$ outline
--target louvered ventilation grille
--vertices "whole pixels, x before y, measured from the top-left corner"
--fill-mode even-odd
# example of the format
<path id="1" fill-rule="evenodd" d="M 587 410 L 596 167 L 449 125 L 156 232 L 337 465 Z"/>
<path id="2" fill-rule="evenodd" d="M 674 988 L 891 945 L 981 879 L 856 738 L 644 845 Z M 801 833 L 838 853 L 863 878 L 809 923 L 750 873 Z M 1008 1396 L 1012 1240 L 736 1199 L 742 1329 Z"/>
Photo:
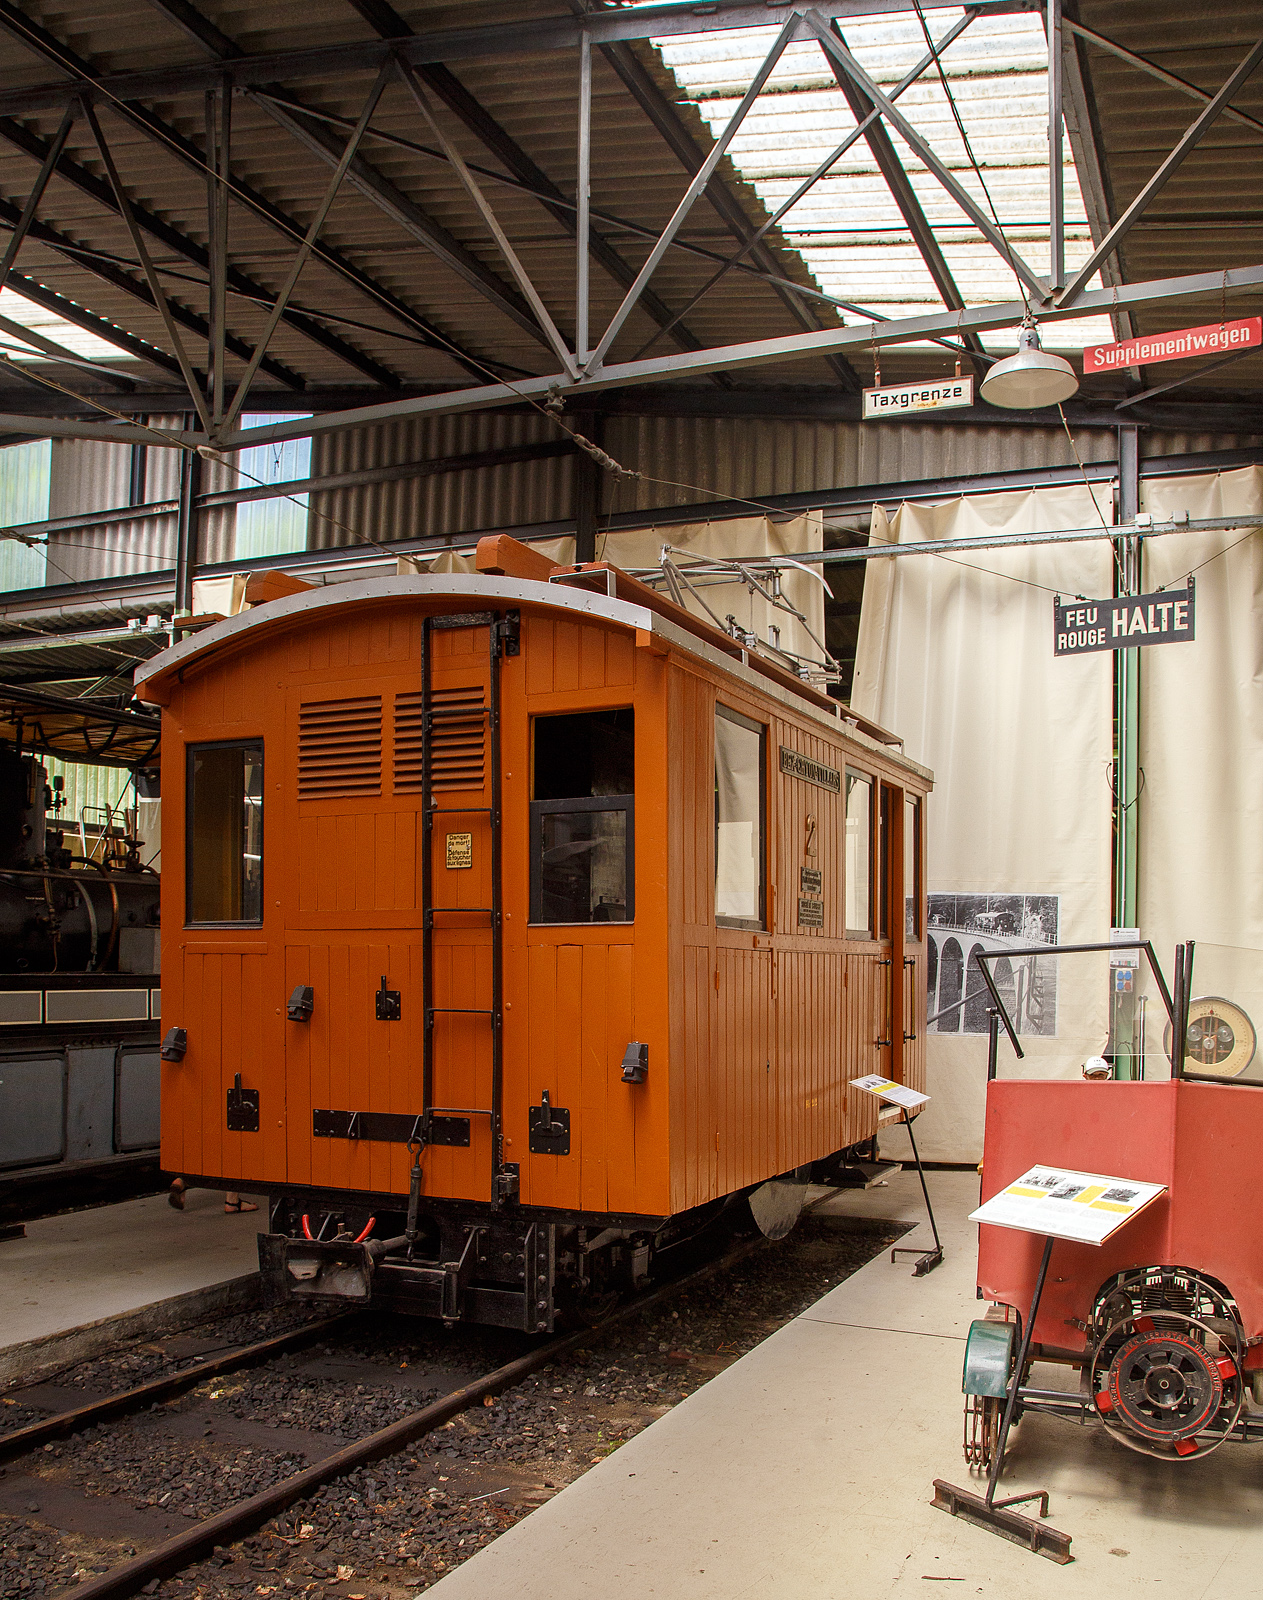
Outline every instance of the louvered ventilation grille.
<path id="1" fill-rule="evenodd" d="M 431 700 L 434 719 L 432 746 L 432 789 L 435 793 L 484 787 L 485 739 L 485 715 L 483 687 L 475 685 L 433 690 Z M 422 788 L 423 698 L 419 692 L 396 696 L 395 707 L 394 782 L 396 793 L 420 793 Z"/>
<path id="2" fill-rule="evenodd" d="M 303 704 L 299 710 L 298 799 L 314 800 L 378 795 L 381 786 L 382 704 L 380 695 Z"/>

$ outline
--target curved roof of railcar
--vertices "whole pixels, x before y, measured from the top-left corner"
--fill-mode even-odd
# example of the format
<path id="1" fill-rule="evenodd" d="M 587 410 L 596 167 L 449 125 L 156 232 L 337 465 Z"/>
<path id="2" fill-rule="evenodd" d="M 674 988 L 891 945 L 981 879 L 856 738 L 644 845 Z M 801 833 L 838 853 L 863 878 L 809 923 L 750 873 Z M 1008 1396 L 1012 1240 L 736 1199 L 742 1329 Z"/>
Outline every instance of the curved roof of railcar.
<path id="1" fill-rule="evenodd" d="M 542 584 L 535 580 L 479 574 L 446 574 L 366 578 L 324 586 L 269 602 L 213 624 L 140 665 L 134 677 L 138 698 L 165 705 L 171 686 L 189 664 L 205 660 L 227 646 L 241 646 L 258 630 L 272 632 L 335 610 L 394 600 L 459 601 L 476 608 L 504 605 L 563 613 L 575 620 L 593 620 L 655 635 L 665 646 L 697 656 L 715 668 L 743 681 L 748 689 L 837 733 L 866 745 L 930 784 L 932 772 L 864 732 L 839 702 L 831 714 L 815 691 L 777 682 L 727 653 L 721 644 L 732 643 L 716 631 L 714 644 L 646 605 L 563 584 Z"/>

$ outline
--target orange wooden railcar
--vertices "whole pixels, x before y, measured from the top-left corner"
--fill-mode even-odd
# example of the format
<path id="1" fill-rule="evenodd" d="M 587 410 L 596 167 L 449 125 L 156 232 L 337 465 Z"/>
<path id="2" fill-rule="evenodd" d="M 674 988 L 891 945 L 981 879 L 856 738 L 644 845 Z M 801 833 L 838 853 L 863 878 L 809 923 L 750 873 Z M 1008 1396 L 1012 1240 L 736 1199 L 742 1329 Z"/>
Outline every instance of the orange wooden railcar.
<path id="1" fill-rule="evenodd" d="M 139 695 L 163 706 L 163 1167 L 191 1182 L 270 1192 L 270 1227 L 259 1243 L 266 1276 L 286 1294 L 356 1299 L 535 1330 L 570 1302 L 597 1304 L 716 1204 L 854 1149 L 877 1131 L 878 1104 L 846 1083 L 871 1070 L 924 1087 L 923 813 L 931 776 L 834 701 L 612 568 L 557 569 L 510 540 L 483 540 L 477 574 L 364 579 L 288 594 L 204 629 L 140 669 Z"/>

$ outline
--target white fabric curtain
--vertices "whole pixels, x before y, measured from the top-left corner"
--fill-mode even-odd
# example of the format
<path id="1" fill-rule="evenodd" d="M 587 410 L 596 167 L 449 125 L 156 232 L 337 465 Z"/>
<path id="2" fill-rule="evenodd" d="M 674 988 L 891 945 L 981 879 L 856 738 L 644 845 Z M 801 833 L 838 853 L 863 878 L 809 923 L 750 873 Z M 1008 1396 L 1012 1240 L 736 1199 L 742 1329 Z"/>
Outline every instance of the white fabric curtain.
<path id="1" fill-rule="evenodd" d="M 1139 921 L 1170 979 L 1175 942 L 1195 939 L 1194 995 L 1219 994 L 1244 1006 L 1263 1042 L 1263 626 L 1263 529 L 1162 535 L 1144 541 L 1142 586 L 1146 593 L 1168 584 L 1180 588 L 1191 570 L 1196 583 L 1196 636 L 1194 642 L 1142 649 L 1140 694 Z M 1143 480 L 1142 504 L 1158 521 L 1187 510 L 1193 520 L 1263 513 L 1263 467 L 1252 467 L 1216 474 Z"/>
<path id="2" fill-rule="evenodd" d="M 903 737 L 906 754 L 934 770 L 936 787 L 927 804 L 927 885 L 936 967 L 930 1005 L 973 990 L 971 952 L 1032 944 L 1106 940 L 1111 922 L 1111 655 L 1054 659 L 1051 614 L 1055 593 L 1096 597 L 1111 594 L 1111 551 L 1106 541 L 948 554 L 953 538 L 1085 527 L 1112 520 L 1110 488 L 1102 487 L 1098 507 L 1086 486 L 980 495 L 935 505 L 902 505 L 892 519 L 875 507 L 870 542 L 942 541 L 945 555 L 871 559 L 866 570 L 852 707 Z M 1023 1062 L 1002 1042 L 1001 1069 L 1006 1075 L 1070 1076 L 1106 1044 L 1107 988 L 1098 973 L 1041 958 L 996 974 L 1023 1012 Z M 926 1159 L 972 1162 L 981 1155 L 987 1052 L 985 1005 L 978 994 L 927 1035 L 928 1089 L 933 1098 L 918 1124 L 918 1143 Z M 907 1147 L 905 1134 L 887 1140 L 897 1157 Z"/>

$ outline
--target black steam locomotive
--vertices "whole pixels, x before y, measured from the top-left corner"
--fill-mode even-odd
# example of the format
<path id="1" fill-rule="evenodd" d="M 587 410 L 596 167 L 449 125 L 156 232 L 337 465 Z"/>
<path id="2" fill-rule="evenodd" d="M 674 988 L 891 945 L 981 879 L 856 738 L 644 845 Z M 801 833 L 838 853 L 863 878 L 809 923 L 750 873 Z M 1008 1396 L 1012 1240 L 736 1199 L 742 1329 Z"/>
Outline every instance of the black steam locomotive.
<path id="1" fill-rule="evenodd" d="M 141 861 L 142 841 L 124 827 L 108 826 L 88 833 L 60 826 L 65 792 L 37 758 L 0 746 L 0 1215 L 11 1210 L 18 1193 L 146 1165 L 156 1170 L 159 1133 L 159 877 Z"/>

